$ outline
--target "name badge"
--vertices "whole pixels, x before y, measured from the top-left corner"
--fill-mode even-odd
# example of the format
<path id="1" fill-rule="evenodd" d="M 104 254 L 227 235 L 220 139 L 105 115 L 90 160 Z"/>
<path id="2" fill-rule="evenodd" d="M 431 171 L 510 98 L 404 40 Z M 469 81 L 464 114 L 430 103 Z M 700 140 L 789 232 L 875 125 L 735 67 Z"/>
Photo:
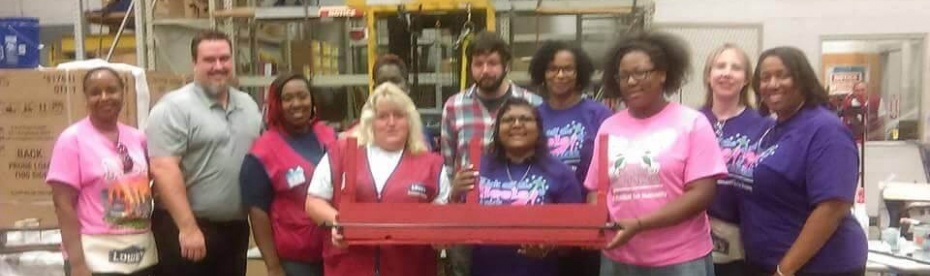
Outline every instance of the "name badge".
<path id="1" fill-rule="evenodd" d="M 422 199 L 426 199 L 428 198 L 426 186 L 420 183 L 416 183 L 411 185 L 408 188 L 407 195 L 413 197 L 419 198 Z"/>
<path id="2" fill-rule="evenodd" d="M 299 166 L 287 170 L 286 177 L 288 188 L 293 188 L 302 184 L 306 182 L 306 178 L 303 169 Z"/>

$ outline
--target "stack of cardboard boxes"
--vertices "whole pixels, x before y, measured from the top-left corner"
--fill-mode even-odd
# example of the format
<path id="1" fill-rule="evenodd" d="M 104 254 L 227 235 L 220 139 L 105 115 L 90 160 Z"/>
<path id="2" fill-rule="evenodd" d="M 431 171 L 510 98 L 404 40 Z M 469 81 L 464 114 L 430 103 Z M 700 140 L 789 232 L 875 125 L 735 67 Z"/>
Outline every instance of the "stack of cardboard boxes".
<path id="1" fill-rule="evenodd" d="M 290 61 L 293 71 L 315 76 L 326 75 L 339 75 L 339 63 L 340 51 L 338 45 L 324 41 L 312 40 L 293 40 L 289 42 L 289 47 L 284 48 L 285 51 L 289 51 Z"/>
<path id="2" fill-rule="evenodd" d="M 59 134 L 70 125 L 86 116 L 86 105 L 83 93 L 83 80 L 86 70 L 53 70 L 0 70 L 0 168 L 0 221 L 0 230 L 8 230 L 28 220 L 31 227 L 52 228 L 57 226 L 50 188 L 44 181 L 53 146 Z M 166 93 L 184 85 L 187 79 L 180 75 L 153 72 L 147 74 L 146 79 L 150 92 L 150 103 L 154 103 Z M 126 72 L 120 74 L 127 86 L 120 122 L 136 127 L 138 120 L 139 96 L 147 93 L 137 93 L 134 79 L 130 73 Z"/>
<path id="3" fill-rule="evenodd" d="M 313 59 L 313 70 L 316 75 L 339 75 L 339 55 L 340 53 L 338 45 L 324 41 L 314 41 L 312 45 Z"/>

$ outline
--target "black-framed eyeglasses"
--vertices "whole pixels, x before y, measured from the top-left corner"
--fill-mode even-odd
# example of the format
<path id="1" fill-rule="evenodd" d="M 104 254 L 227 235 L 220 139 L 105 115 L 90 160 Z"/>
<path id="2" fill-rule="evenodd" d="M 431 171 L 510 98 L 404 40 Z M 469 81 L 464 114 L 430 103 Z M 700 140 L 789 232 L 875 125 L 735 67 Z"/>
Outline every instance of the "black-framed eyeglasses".
<path id="1" fill-rule="evenodd" d="M 557 75 L 560 73 L 571 76 L 571 75 L 575 75 L 577 70 L 574 66 L 565 66 L 561 67 L 551 66 L 553 67 L 548 67 L 546 70 L 546 74 L 551 75 Z"/>
<path id="2" fill-rule="evenodd" d="M 500 121 L 502 123 L 500 124 L 509 125 L 513 125 L 517 123 L 517 122 L 528 123 L 532 123 L 536 122 L 536 118 L 535 118 L 531 116 L 509 116 L 507 117 L 502 117 Z"/>
<path id="3" fill-rule="evenodd" d="M 116 149 L 122 164 L 123 172 L 124 174 L 132 171 L 133 169 L 134 163 L 129 154 L 126 146 L 118 141 L 116 144 Z"/>
<path id="4" fill-rule="evenodd" d="M 616 75 L 616 77 L 617 81 L 622 82 L 627 82 L 631 78 L 636 81 L 641 81 L 646 79 L 650 76 L 652 72 L 657 71 L 654 69 L 648 69 L 650 70 L 637 71 L 630 73 L 625 73 L 621 72 Z"/>

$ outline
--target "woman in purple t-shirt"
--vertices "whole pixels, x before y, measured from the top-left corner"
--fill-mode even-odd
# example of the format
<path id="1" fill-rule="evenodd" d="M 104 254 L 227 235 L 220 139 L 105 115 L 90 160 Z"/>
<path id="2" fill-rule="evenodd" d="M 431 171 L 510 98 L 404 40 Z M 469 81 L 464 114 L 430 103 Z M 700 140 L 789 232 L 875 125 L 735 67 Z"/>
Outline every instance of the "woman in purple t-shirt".
<path id="1" fill-rule="evenodd" d="M 594 69 L 591 59 L 581 49 L 562 42 L 546 42 L 535 53 L 529 67 L 532 82 L 546 98 L 546 102 L 538 108 L 543 124 L 543 132 L 548 142 L 549 153 L 556 159 L 569 166 L 573 171 L 580 188 L 590 164 L 593 151 L 595 136 L 602 122 L 612 114 L 611 110 L 602 104 L 584 97 L 583 92 L 590 82 Z M 600 255 L 598 251 L 577 249 L 564 251 L 560 260 L 559 275 L 574 276 L 593 276 L 598 274 Z"/>
<path id="2" fill-rule="evenodd" d="M 583 203 L 581 188 L 571 170 L 558 160 L 549 155 L 545 137 L 542 131 L 542 121 L 536 109 L 525 99 L 511 99 L 503 103 L 496 119 L 491 151 L 482 156 L 479 170 L 466 169 L 456 174 L 453 184 L 453 198 L 457 198 L 462 194 L 472 189 L 476 176 L 480 182 L 479 199 L 481 205 L 495 205 L 520 206 L 571 203 Z M 493 276 L 497 275 L 520 276 L 558 276 L 558 259 L 550 246 L 488 246 L 478 245 L 473 247 L 471 263 L 471 276 Z"/>
<path id="3" fill-rule="evenodd" d="M 740 212 L 740 221 L 747 261 L 754 275 L 863 275 L 867 253 L 866 235 L 849 211 L 854 199 L 858 177 L 858 160 L 857 149 L 851 133 L 834 114 L 824 106 L 828 100 L 827 94 L 802 51 L 788 46 L 766 50 L 761 55 L 751 83 L 761 103 L 760 111 L 764 116 L 774 112 L 777 121 L 764 131 L 760 140 L 760 149 L 753 173 L 752 191 L 745 194 Z"/>
<path id="4" fill-rule="evenodd" d="M 763 117 L 750 107 L 749 91 L 750 87 L 749 83 L 752 73 L 751 63 L 747 54 L 737 46 L 732 44 L 725 44 L 717 49 L 708 56 L 704 70 L 704 83 L 707 90 L 705 103 L 701 110 L 713 127 L 726 163 L 729 176 L 718 181 L 715 198 L 708 210 L 710 218 L 714 249 L 713 255 L 715 267 L 715 276 L 742 276 L 746 273 L 738 222 L 738 191 L 750 188 L 752 181 L 752 171 L 749 165 L 754 161 L 753 157 L 760 133 L 768 119 Z"/>

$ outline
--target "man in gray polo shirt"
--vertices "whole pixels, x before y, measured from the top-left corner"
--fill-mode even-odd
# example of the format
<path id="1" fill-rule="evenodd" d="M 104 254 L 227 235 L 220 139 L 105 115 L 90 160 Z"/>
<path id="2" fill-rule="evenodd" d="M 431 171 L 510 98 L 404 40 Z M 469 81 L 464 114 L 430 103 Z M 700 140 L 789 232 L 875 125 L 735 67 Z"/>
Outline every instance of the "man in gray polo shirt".
<path id="1" fill-rule="evenodd" d="M 249 95 L 230 87 L 233 71 L 231 42 L 224 33 L 209 31 L 197 35 L 190 44 L 194 67 L 194 82 L 168 94 L 152 109 L 146 129 L 152 173 L 154 177 L 157 205 L 151 221 L 160 259 L 155 275 L 209 275 L 238 276 L 245 275 L 249 228 L 241 201 L 238 179 L 241 163 L 260 131 L 261 117 L 259 108 Z"/>

